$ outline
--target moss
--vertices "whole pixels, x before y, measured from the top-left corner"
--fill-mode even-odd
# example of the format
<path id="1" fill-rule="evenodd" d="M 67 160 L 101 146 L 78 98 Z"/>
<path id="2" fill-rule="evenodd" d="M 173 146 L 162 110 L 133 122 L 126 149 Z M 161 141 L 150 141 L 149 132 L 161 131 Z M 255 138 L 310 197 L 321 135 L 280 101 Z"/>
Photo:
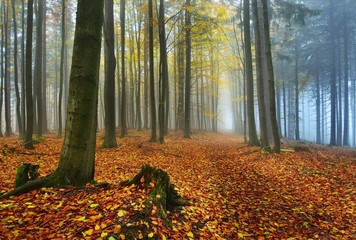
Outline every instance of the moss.
<path id="1" fill-rule="evenodd" d="M 133 184 L 138 186 L 142 186 L 145 190 L 149 192 L 148 196 L 152 203 L 157 206 L 160 215 L 165 219 L 167 210 L 178 206 L 182 206 L 187 205 L 188 201 L 182 198 L 177 192 L 174 185 L 170 181 L 169 175 L 164 171 L 162 169 L 158 169 L 149 165 L 142 165 L 140 172 L 135 175 L 131 180 L 127 180 L 119 184 L 122 186 L 129 186 Z M 151 187 L 153 184 L 153 188 Z"/>

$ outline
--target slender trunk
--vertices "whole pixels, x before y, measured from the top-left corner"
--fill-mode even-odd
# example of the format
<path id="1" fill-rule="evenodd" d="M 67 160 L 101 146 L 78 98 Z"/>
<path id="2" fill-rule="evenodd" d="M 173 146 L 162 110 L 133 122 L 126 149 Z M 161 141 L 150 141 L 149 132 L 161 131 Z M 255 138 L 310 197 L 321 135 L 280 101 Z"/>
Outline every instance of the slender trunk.
<path id="1" fill-rule="evenodd" d="M 295 138 L 296 140 L 300 140 L 300 134 L 299 136 L 300 131 L 299 126 L 299 75 L 298 77 L 299 73 L 299 39 L 297 34 L 295 41 L 295 74 L 294 78 L 295 82 L 294 81 L 295 87 L 294 85 L 295 89 Z"/>
<path id="2" fill-rule="evenodd" d="M 11 29 L 9 23 L 9 2 L 10 1 L 6 0 L 6 11 L 4 7 L 5 12 L 4 17 L 4 23 L 5 31 L 4 29 L 5 37 L 5 74 L 4 78 L 5 96 L 4 101 L 5 99 L 5 136 L 9 136 L 12 134 L 11 123 L 11 94 L 10 73 L 10 50 L 11 38 L 10 40 Z"/>
<path id="3" fill-rule="evenodd" d="M 58 131 L 57 133 L 58 137 L 62 137 L 62 118 L 63 120 L 62 113 L 63 92 L 64 78 L 64 66 L 66 41 L 66 28 L 65 30 L 66 22 L 66 16 L 65 12 L 66 12 L 65 6 L 66 4 L 66 0 L 62 0 L 62 12 L 61 37 L 61 48 L 60 69 L 60 79 L 59 86 L 58 107 Z"/>
<path id="4" fill-rule="evenodd" d="M 120 14 L 121 34 L 121 72 L 122 86 L 121 91 L 122 89 L 121 102 L 121 129 L 120 136 L 121 138 L 125 137 L 127 131 L 126 120 L 126 86 L 125 65 L 125 0 L 120 0 Z"/>
<path id="5" fill-rule="evenodd" d="M 32 45 L 33 23 L 33 0 L 28 0 L 27 6 L 27 23 L 26 46 L 26 100 L 26 107 L 27 111 L 26 122 L 26 132 L 24 142 L 25 147 L 29 149 L 34 148 L 32 139 L 33 129 L 33 110 L 32 87 Z"/>
<path id="6" fill-rule="evenodd" d="M 245 53 L 245 68 L 246 82 L 247 104 L 248 130 L 249 138 L 249 145 L 254 146 L 258 146 L 259 142 L 257 136 L 256 126 L 255 122 L 254 105 L 254 101 L 253 78 L 252 59 L 251 48 L 250 25 L 250 6 L 248 0 L 243 0 L 244 18 L 244 31 Z"/>
<path id="7" fill-rule="evenodd" d="M 268 139 L 267 126 L 267 120 L 265 104 L 264 83 L 263 69 L 262 54 L 262 41 L 259 17 L 258 9 L 257 0 L 252 0 L 252 5 L 253 19 L 255 34 L 255 48 L 256 68 L 257 88 L 258 106 L 259 110 L 260 130 L 260 134 L 261 148 L 265 148 L 269 147 Z"/>
<path id="8" fill-rule="evenodd" d="M 348 24 L 346 7 L 346 3 L 344 2 L 343 1 L 344 6 L 343 7 L 344 25 L 343 23 L 344 39 L 344 114 L 343 118 L 344 120 L 344 124 L 343 145 L 349 146 L 349 85 L 349 78 L 349 69 L 348 63 L 349 65 L 348 54 L 349 50 L 348 49 Z"/>
<path id="9" fill-rule="evenodd" d="M 37 137 L 42 137 L 42 73 L 43 69 L 42 62 L 43 64 L 42 39 L 43 35 L 42 31 L 43 23 L 43 0 L 38 0 L 38 6 L 36 23 L 36 47 L 35 66 L 34 75 L 36 86 L 36 94 L 34 97 L 36 98 L 37 110 Z"/>
<path id="10" fill-rule="evenodd" d="M 104 141 L 103 146 L 107 148 L 116 147 L 117 145 L 116 139 L 115 118 L 115 71 L 116 61 L 115 56 L 114 33 L 113 10 L 113 0 L 105 0 L 104 3 L 104 47 L 105 69 L 104 96 L 105 124 L 105 130 Z"/>
<path id="11" fill-rule="evenodd" d="M 47 7 L 46 4 L 46 0 L 44 0 L 43 3 L 43 13 L 42 17 L 43 21 L 42 32 L 43 32 L 42 43 L 42 53 L 43 51 L 42 57 L 43 55 L 42 62 L 42 98 L 41 96 L 42 102 L 42 133 L 47 133 L 48 131 L 47 110 L 47 75 L 46 77 L 47 69 L 47 53 L 46 46 L 47 48 L 46 37 L 46 27 L 47 29 L 46 20 L 46 11 Z"/>
<path id="12" fill-rule="evenodd" d="M 154 23 L 153 18 L 153 11 L 152 0 L 148 0 L 148 10 L 149 30 L 149 61 L 150 81 L 150 98 L 151 118 L 151 137 L 150 141 L 154 142 L 157 141 L 156 119 L 156 112 L 155 99 L 154 78 L 154 58 L 153 37 L 153 27 Z"/>
<path id="13" fill-rule="evenodd" d="M 267 63 L 268 77 L 268 85 L 270 101 L 270 115 L 272 131 L 274 142 L 274 149 L 276 153 L 280 153 L 280 139 L 278 125 L 277 121 L 275 93 L 274 74 L 272 57 L 271 48 L 270 35 L 269 24 L 268 9 L 267 0 L 262 0 L 264 27 L 265 51 Z"/>
<path id="14" fill-rule="evenodd" d="M 164 15 L 165 17 L 164 6 L 164 0 L 160 0 L 159 15 L 159 29 L 160 51 L 160 80 L 161 86 L 160 84 L 159 105 L 159 142 L 162 143 L 164 142 L 165 128 L 167 120 L 165 113 L 167 111 L 166 107 L 167 101 L 166 94 L 167 96 L 168 71 L 167 51 L 166 46 L 166 41 L 165 22 Z"/>
<path id="15" fill-rule="evenodd" d="M 191 119 L 190 119 L 191 97 L 191 44 L 191 11 L 190 13 L 191 2 L 190 0 L 186 0 L 185 25 L 186 49 L 186 59 L 185 80 L 185 106 L 184 137 L 186 138 L 190 138 L 190 123 Z"/>
<path id="16" fill-rule="evenodd" d="M 16 96 L 16 112 L 17 120 L 20 136 L 23 136 L 23 126 L 22 122 L 21 109 L 20 110 L 21 104 L 19 86 L 18 79 L 19 81 L 18 70 L 18 48 L 17 43 L 18 45 L 17 32 L 17 25 L 15 7 L 15 0 L 12 0 L 12 12 L 13 18 L 14 46 L 14 80 Z"/>
<path id="17" fill-rule="evenodd" d="M 334 146 L 335 144 L 336 146 L 336 99 L 337 95 L 336 88 L 336 80 L 335 59 L 335 35 L 334 30 L 335 32 L 334 25 L 334 14 L 331 10 L 330 12 L 330 16 L 329 23 L 331 39 L 331 66 L 330 87 L 330 99 L 331 103 L 330 124 L 331 124 L 330 129 L 330 145 Z M 331 9 L 334 9 L 334 1 L 330 1 L 331 7 Z"/>

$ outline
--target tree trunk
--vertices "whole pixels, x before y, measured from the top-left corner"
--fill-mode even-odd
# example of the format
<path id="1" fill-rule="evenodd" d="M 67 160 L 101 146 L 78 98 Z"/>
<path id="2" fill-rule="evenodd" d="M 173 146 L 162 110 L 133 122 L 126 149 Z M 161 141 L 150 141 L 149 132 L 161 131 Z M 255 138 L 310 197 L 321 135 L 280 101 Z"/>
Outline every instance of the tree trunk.
<path id="1" fill-rule="evenodd" d="M 42 44 L 42 73 L 42 104 L 41 102 L 42 108 L 42 116 L 41 114 L 42 120 L 42 133 L 47 133 L 48 131 L 47 107 L 47 53 L 46 46 L 47 48 L 46 35 L 47 29 L 46 21 L 47 23 L 46 14 L 47 5 L 46 7 L 46 1 L 43 1 L 43 12 L 42 16 L 43 20 L 42 33 L 43 31 Z"/>
<path id="2" fill-rule="evenodd" d="M 267 127 L 267 119 L 265 102 L 264 85 L 264 80 L 262 62 L 262 44 L 263 44 L 261 35 L 260 22 L 258 9 L 257 0 L 252 0 L 252 8 L 254 24 L 255 36 L 255 48 L 256 68 L 257 88 L 258 106 L 259 110 L 260 130 L 260 139 L 262 148 L 267 148 L 269 147 Z"/>
<path id="3" fill-rule="evenodd" d="M 94 179 L 94 167 L 95 151 L 97 108 L 100 57 L 101 39 L 101 34 L 103 18 L 103 0 L 79 0 L 77 10 L 77 21 L 75 31 L 72 66 L 71 70 L 67 116 L 65 136 L 59 163 L 57 168 L 54 173 L 45 178 L 38 179 L 27 183 L 0 197 L 0 200 L 43 187 L 74 186 L 83 186 Z M 29 4 L 33 3 L 29 0 Z"/>
<path id="4" fill-rule="evenodd" d="M 274 142 L 274 149 L 276 153 L 280 153 L 280 141 L 279 130 L 277 120 L 275 93 L 274 74 L 272 58 L 270 37 L 269 24 L 268 9 L 267 0 L 262 0 L 263 11 L 264 29 L 265 45 L 267 65 L 268 75 L 268 83 L 270 102 L 270 117 L 271 121 L 272 131 Z"/>
<path id="5" fill-rule="evenodd" d="M 167 101 L 166 100 L 168 77 L 168 63 L 167 59 L 166 38 L 164 12 L 164 1 L 160 0 L 159 15 L 159 30 L 160 52 L 160 81 L 159 104 L 159 142 L 162 143 L 164 142 L 165 129 L 165 125 L 167 120 L 165 113 Z"/>
<path id="6" fill-rule="evenodd" d="M 12 0 L 12 7 L 13 23 L 14 43 L 14 81 L 16 96 L 16 112 L 17 120 L 19 131 L 20 136 L 24 135 L 23 130 L 24 132 L 23 126 L 21 112 L 21 104 L 19 86 L 18 79 L 19 81 L 18 70 L 18 57 L 17 59 L 18 53 L 18 48 L 17 29 L 17 25 L 15 7 L 15 0 Z"/>
<path id="7" fill-rule="evenodd" d="M 348 54 L 349 50 L 348 49 L 348 21 L 346 8 L 346 4 L 347 3 L 343 2 L 343 12 L 344 22 L 343 26 L 344 36 L 344 114 L 343 118 L 344 122 L 343 145 L 348 146 L 349 144 L 349 80 L 349 72 L 348 67 L 349 69 L 348 63 L 349 65 Z"/>
<path id="8" fill-rule="evenodd" d="M 58 107 L 58 134 L 57 132 L 58 137 L 62 137 L 62 107 L 63 97 L 64 73 L 65 50 L 66 44 L 66 28 L 65 30 L 66 23 L 65 4 L 66 0 L 62 0 L 62 14 L 61 35 L 61 49 L 60 70 L 60 81 L 59 86 Z"/>
<path id="9" fill-rule="evenodd" d="M 33 129 L 33 109 L 32 86 L 32 45 L 33 23 L 33 0 L 28 0 L 27 15 L 27 23 L 26 46 L 26 87 L 25 85 L 26 91 L 26 110 L 27 114 L 26 119 L 26 132 L 24 140 L 24 146 L 29 149 L 33 149 L 33 143 L 32 139 Z"/>
<path id="10" fill-rule="evenodd" d="M 332 11 L 330 11 L 329 28 L 330 28 L 331 40 L 331 66 L 330 87 L 330 99 L 331 103 L 330 124 L 331 124 L 330 129 L 330 145 L 335 146 L 336 144 L 336 99 L 337 95 L 336 88 L 336 80 L 335 59 L 335 41 L 334 16 Z M 334 1 L 330 1 L 331 7 L 331 9 L 334 9 Z"/>
<path id="11" fill-rule="evenodd" d="M 120 14 L 121 34 L 121 77 L 122 81 L 121 96 L 121 129 L 120 136 L 122 139 L 125 135 L 127 130 L 125 129 L 127 128 L 126 123 L 126 85 L 125 64 L 125 0 L 120 0 Z"/>
<path id="12" fill-rule="evenodd" d="M 252 57 L 251 50 L 250 27 L 250 8 L 248 0 L 244 0 L 243 5 L 244 13 L 244 32 L 245 54 L 245 71 L 246 81 L 247 103 L 248 129 L 249 141 L 249 145 L 254 146 L 258 146 L 259 142 L 257 136 L 255 120 L 254 107 L 254 101 L 253 80 Z"/>
<path id="13" fill-rule="evenodd" d="M 190 138 L 190 125 L 191 119 L 190 121 L 191 95 L 191 42 L 191 12 L 190 8 L 191 6 L 191 2 L 190 0 L 186 0 L 185 21 L 185 34 L 186 40 L 185 38 L 186 48 L 186 59 L 185 80 L 185 111 L 184 120 L 185 118 L 184 125 L 184 137 L 186 138 Z"/>
<path id="14" fill-rule="evenodd" d="M 115 56 L 114 35 L 113 12 L 113 0 L 106 0 L 104 3 L 105 9 L 104 14 L 104 37 L 105 41 L 104 45 L 105 69 L 104 95 L 105 121 L 105 131 L 103 147 L 109 148 L 117 146 L 116 138 L 115 117 L 115 69 L 116 63 Z"/>
<path id="15" fill-rule="evenodd" d="M 150 141 L 154 142 L 157 141 L 156 118 L 155 94 L 154 83 L 154 58 L 153 37 L 153 24 L 154 26 L 153 17 L 153 11 L 152 0 L 148 0 L 148 10 L 149 30 L 149 61 L 150 81 L 150 98 L 151 118 L 151 137 Z"/>
<path id="16" fill-rule="evenodd" d="M 9 136 L 12 134 L 11 123 L 11 93 L 10 72 L 10 49 L 11 39 L 10 37 L 11 33 L 11 29 L 9 23 L 9 4 L 8 0 L 7 0 L 6 5 L 6 11 L 4 6 L 5 15 L 4 13 L 4 22 L 5 44 L 5 74 L 4 79 L 5 107 L 5 136 Z"/>
<path id="17" fill-rule="evenodd" d="M 36 94 L 34 97 L 36 98 L 37 110 L 37 137 L 42 137 L 42 84 L 43 58 L 42 45 L 43 41 L 42 40 L 43 34 L 42 30 L 43 24 L 43 0 L 38 0 L 38 6 L 36 24 L 36 50 L 35 61 L 34 80 L 36 87 Z"/>

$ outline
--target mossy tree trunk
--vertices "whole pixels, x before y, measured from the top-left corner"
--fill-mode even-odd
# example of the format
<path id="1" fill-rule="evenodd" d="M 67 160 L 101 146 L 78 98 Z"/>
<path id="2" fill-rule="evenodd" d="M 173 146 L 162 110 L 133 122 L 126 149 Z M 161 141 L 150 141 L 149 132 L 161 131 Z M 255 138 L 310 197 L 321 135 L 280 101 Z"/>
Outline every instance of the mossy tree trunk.
<path id="1" fill-rule="evenodd" d="M 162 169 L 158 169 L 149 165 L 142 165 L 140 172 L 131 179 L 120 183 L 121 186 L 129 186 L 133 184 L 138 186 L 142 185 L 148 193 L 148 197 L 152 202 L 158 209 L 161 216 L 165 219 L 166 215 L 167 209 L 185 205 L 189 202 L 183 199 L 177 192 L 174 185 L 170 181 L 169 175 L 164 171 Z"/>
<path id="2" fill-rule="evenodd" d="M 79 0 L 77 10 L 77 19 L 75 33 L 71 73 L 70 78 L 69 95 L 67 113 L 65 137 L 60 158 L 59 164 L 54 173 L 45 178 L 30 181 L 8 193 L 0 197 L 0 200 L 15 195 L 19 195 L 43 187 L 61 187 L 70 185 L 77 186 L 82 186 L 94 179 L 94 172 L 97 108 L 98 86 L 100 57 L 101 39 L 101 33 L 103 18 L 103 0 Z"/>

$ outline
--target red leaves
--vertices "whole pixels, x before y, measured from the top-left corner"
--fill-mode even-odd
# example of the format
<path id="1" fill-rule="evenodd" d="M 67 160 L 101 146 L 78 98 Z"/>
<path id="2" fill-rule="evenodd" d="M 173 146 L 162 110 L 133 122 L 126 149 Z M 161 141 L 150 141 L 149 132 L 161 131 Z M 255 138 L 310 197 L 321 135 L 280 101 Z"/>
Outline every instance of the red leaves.
<path id="1" fill-rule="evenodd" d="M 323 148 L 315 149 L 310 152 L 284 152 L 279 155 L 260 152 L 259 148 L 245 146 L 237 137 L 230 137 L 214 134 L 202 134 L 188 140 L 170 136 L 163 145 L 145 141 L 150 137 L 144 132 L 134 132 L 135 138 L 118 139 L 121 148 L 111 149 L 97 148 L 96 161 L 96 180 L 109 182 L 113 184 L 107 188 L 97 188 L 89 185 L 85 188 L 53 189 L 44 189 L 0 202 L 0 238 L 27 238 L 31 239 L 46 238 L 69 239 L 67 238 L 138 239 L 267 239 L 274 238 L 283 239 L 291 237 L 330 238 L 350 239 L 356 234 L 355 230 L 356 192 L 354 188 L 356 182 L 355 178 L 356 164 L 354 160 L 355 152 L 348 150 Z M 157 208 L 147 203 L 147 193 L 136 186 L 118 187 L 117 183 L 133 177 L 143 164 L 150 164 L 166 170 L 179 191 L 191 202 L 179 211 L 168 213 L 172 226 L 166 226 L 157 214 Z M 28 162 L 41 165 L 39 170 L 42 176 L 53 171 L 57 165 L 62 141 L 48 135 L 45 141 L 36 145 L 36 149 L 31 151 L 23 149 L 16 137 L 1 139 L 3 148 L 0 152 L 6 152 L 1 156 L 0 173 L 1 192 L 12 189 L 17 166 L 23 162 Z"/>

